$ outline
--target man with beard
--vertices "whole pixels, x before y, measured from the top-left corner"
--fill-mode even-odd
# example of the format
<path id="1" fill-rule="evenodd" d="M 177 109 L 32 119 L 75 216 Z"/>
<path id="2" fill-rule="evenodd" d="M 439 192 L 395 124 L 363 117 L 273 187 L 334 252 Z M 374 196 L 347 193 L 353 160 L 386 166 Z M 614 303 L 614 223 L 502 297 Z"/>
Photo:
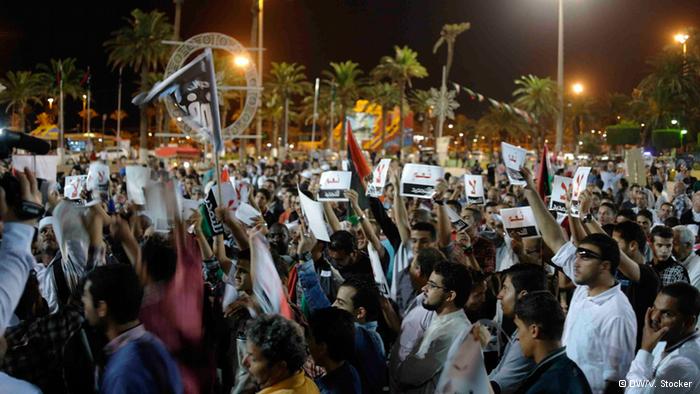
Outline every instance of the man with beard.
<path id="1" fill-rule="evenodd" d="M 425 309 L 435 311 L 436 315 L 424 334 L 422 339 L 404 361 L 399 369 L 397 378 L 402 392 L 407 393 L 431 393 L 435 392 L 440 374 L 445 363 L 449 349 L 454 339 L 465 330 L 469 330 L 471 325 L 463 309 L 470 293 L 472 284 L 468 269 L 462 265 L 444 261 L 437 264 L 423 289 L 424 298 L 423 305 Z"/>
<path id="2" fill-rule="evenodd" d="M 634 393 L 696 393 L 700 391 L 700 335 L 695 328 L 700 311 L 700 292 L 688 283 L 678 282 L 663 288 L 657 296 L 653 306 L 647 310 L 644 323 L 642 345 L 635 358 L 626 377 L 628 381 L 643 382 L 641 381 L 655 382 L 654 387 L 630 387 L 627 392 Z"/>

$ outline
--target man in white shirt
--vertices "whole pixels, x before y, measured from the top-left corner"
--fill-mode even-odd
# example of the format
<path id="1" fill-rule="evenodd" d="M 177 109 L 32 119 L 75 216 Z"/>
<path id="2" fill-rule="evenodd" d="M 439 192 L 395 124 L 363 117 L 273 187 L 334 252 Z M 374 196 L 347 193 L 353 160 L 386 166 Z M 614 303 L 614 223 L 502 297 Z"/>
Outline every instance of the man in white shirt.
<path id="1" fill-rule="evenodd" d="M 423 304 L 424 309 L 435 311 L 436 315 L 426 330 L 422 339 L 402 363 L 394 379 L 399 383 L 401 393 L 434 393 L 452 342 L 463 332 L 470 329 L 471 325 L 463 309 L 472 287 L 471 279 L 467 268 L 463 265 L 443 261 L 436 265 L 427 283 L 423 288 L 424 299 Z"/>
<path id="2" fill-rule="evenodd" d="M 700 393 L 700 335 L 695 327 L 700 311 L 700 292 L 695 287 L 683 282 L 677 282 L 663 288 L 657 296 L 653 306 L 646 313 L 641 347 L 636 356 L 626 377 L 627 393 Z"/>
<path id="3" fill-rule="evenodd" d="M 620 388 L 618 383 L 626 374 L 634 354 L 637 326 L 634 311 L 615 277 L 620 258 L 620 252 L 616 241 L 604 234 L 592 234 L 584 238 L 577 247 L 566 238 L 562 230 L 547 210 L 542 200 L 537 193 L 529 170 L 523 169 L 522 172 L 528 183 L 525 194 L 541 231 L 544 242 L 556 255 L 551 259 L 577 286 L 570 304 L 562 338 L 562 342 L 566 348 L 567 356 L 577 364 L 585 374 L 594 394 Z"/>
<path id="4" fill-rule="evenodd" d="M 695 253 L 693 249 L 695 242 L 695 236 L 691 230 L 685 225 L 678 225 L 673 228 L 673 254 L 680 264 L 684 266 L 688 273 L 691 285 L 700 290 L 700 256 Z"/>

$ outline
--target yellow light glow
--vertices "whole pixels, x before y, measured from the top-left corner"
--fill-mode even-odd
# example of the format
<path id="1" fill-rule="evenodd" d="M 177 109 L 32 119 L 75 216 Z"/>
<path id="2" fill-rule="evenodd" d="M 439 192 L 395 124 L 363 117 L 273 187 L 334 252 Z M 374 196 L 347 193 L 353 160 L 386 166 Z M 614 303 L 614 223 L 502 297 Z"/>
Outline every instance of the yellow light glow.
<path id="1" fill-rule="evenodd" d="M 674 40 L 679 43 L 682 44 L 683 44 L 688 40 L 689 36 L 688 34 L 684 33 L 678 33 L 674 35 Z"/>
<path id="2" fill-rule="evenodd" d="M 572 85 L 572 89 L 574 93 L 578 95 L 584 92 L 584 88 L 583 84 L 579 83 L 576 83 Z"/>
<path id="3" fill-rule="evenodd" d="M 250 63 L 250 59 L 248 56 L 244 55 L 236 55 L 233 60 L 235 66 L 241 68 L 246 68 Z"/>

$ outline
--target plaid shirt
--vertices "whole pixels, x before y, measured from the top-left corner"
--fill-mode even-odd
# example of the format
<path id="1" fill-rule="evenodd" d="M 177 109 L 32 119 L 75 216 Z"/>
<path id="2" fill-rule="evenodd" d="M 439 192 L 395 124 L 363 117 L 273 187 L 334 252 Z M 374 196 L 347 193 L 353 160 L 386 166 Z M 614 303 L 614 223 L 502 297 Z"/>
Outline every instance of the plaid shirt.
<path id="1" fill-rule="evenodd" d="M 676 282 L 683 282 L 690 283 L 689 276 L 687 270 L 672 257 L 664 262 L 656 263 L 653 267 L 661 281 L 661 286 L 663 287 Z"/>
<path id="2" fill-rule="evenodd" d="M 8 328 L 5 334 L 8 346 L 4 361 L 3 370 L 12 376 L 36 384 L 45 392 L 63 392 L 62 376 L 63 360 L 63 349 L 68 340 L 80 330 L 83 321 L 83 317 L 80 309 L 73 305 L 68 305 L 56 313 L 29 321 L 25 321 L 16 326 Z"/>

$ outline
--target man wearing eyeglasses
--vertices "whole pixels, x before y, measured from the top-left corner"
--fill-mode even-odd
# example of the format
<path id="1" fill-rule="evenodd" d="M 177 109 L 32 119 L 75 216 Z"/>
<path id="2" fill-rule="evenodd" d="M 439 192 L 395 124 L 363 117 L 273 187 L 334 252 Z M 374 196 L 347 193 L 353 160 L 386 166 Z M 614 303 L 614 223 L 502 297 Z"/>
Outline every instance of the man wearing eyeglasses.
<path id="1" fill-rule="evenodd" d="M 468 270 L 464 265 L 444 261 L 435 265 L 427 283 L 423 288 L 424 297 L 423 308 L 437 312 L 435 316 L 425 332 L 422 339 L 403 362 L 398 371 L 396 379 L 403 393 L 434 393 L 451 344 L 463 332 L 470 329 L 471 325 L 463 309 L 471 291 L 472 283 Z"/>
<path id="2" fill-rule="evenodd" d="M 616 392 L 620 390 L 618 381 L 624 378 L 628 370 L 634 354 L 637 326 L 634 311 L 615 277 L 620 260 L 620 250 L 615 240 L 604 234 L 591 234 L 582 239 L 577 246 L 566 239 L 564 232 L 547 210 L 542 200 L 537 193 L 529 169 L 520 170 L 527 181 L 526 198 L 531 206 L 545 243 L 556 255 L 551 259 L 577 286 L 570 304 L 562 338 L 562 342 L 566 349 L 567 356 L 577 364 L 585 374 L 593 393 Z"/>

